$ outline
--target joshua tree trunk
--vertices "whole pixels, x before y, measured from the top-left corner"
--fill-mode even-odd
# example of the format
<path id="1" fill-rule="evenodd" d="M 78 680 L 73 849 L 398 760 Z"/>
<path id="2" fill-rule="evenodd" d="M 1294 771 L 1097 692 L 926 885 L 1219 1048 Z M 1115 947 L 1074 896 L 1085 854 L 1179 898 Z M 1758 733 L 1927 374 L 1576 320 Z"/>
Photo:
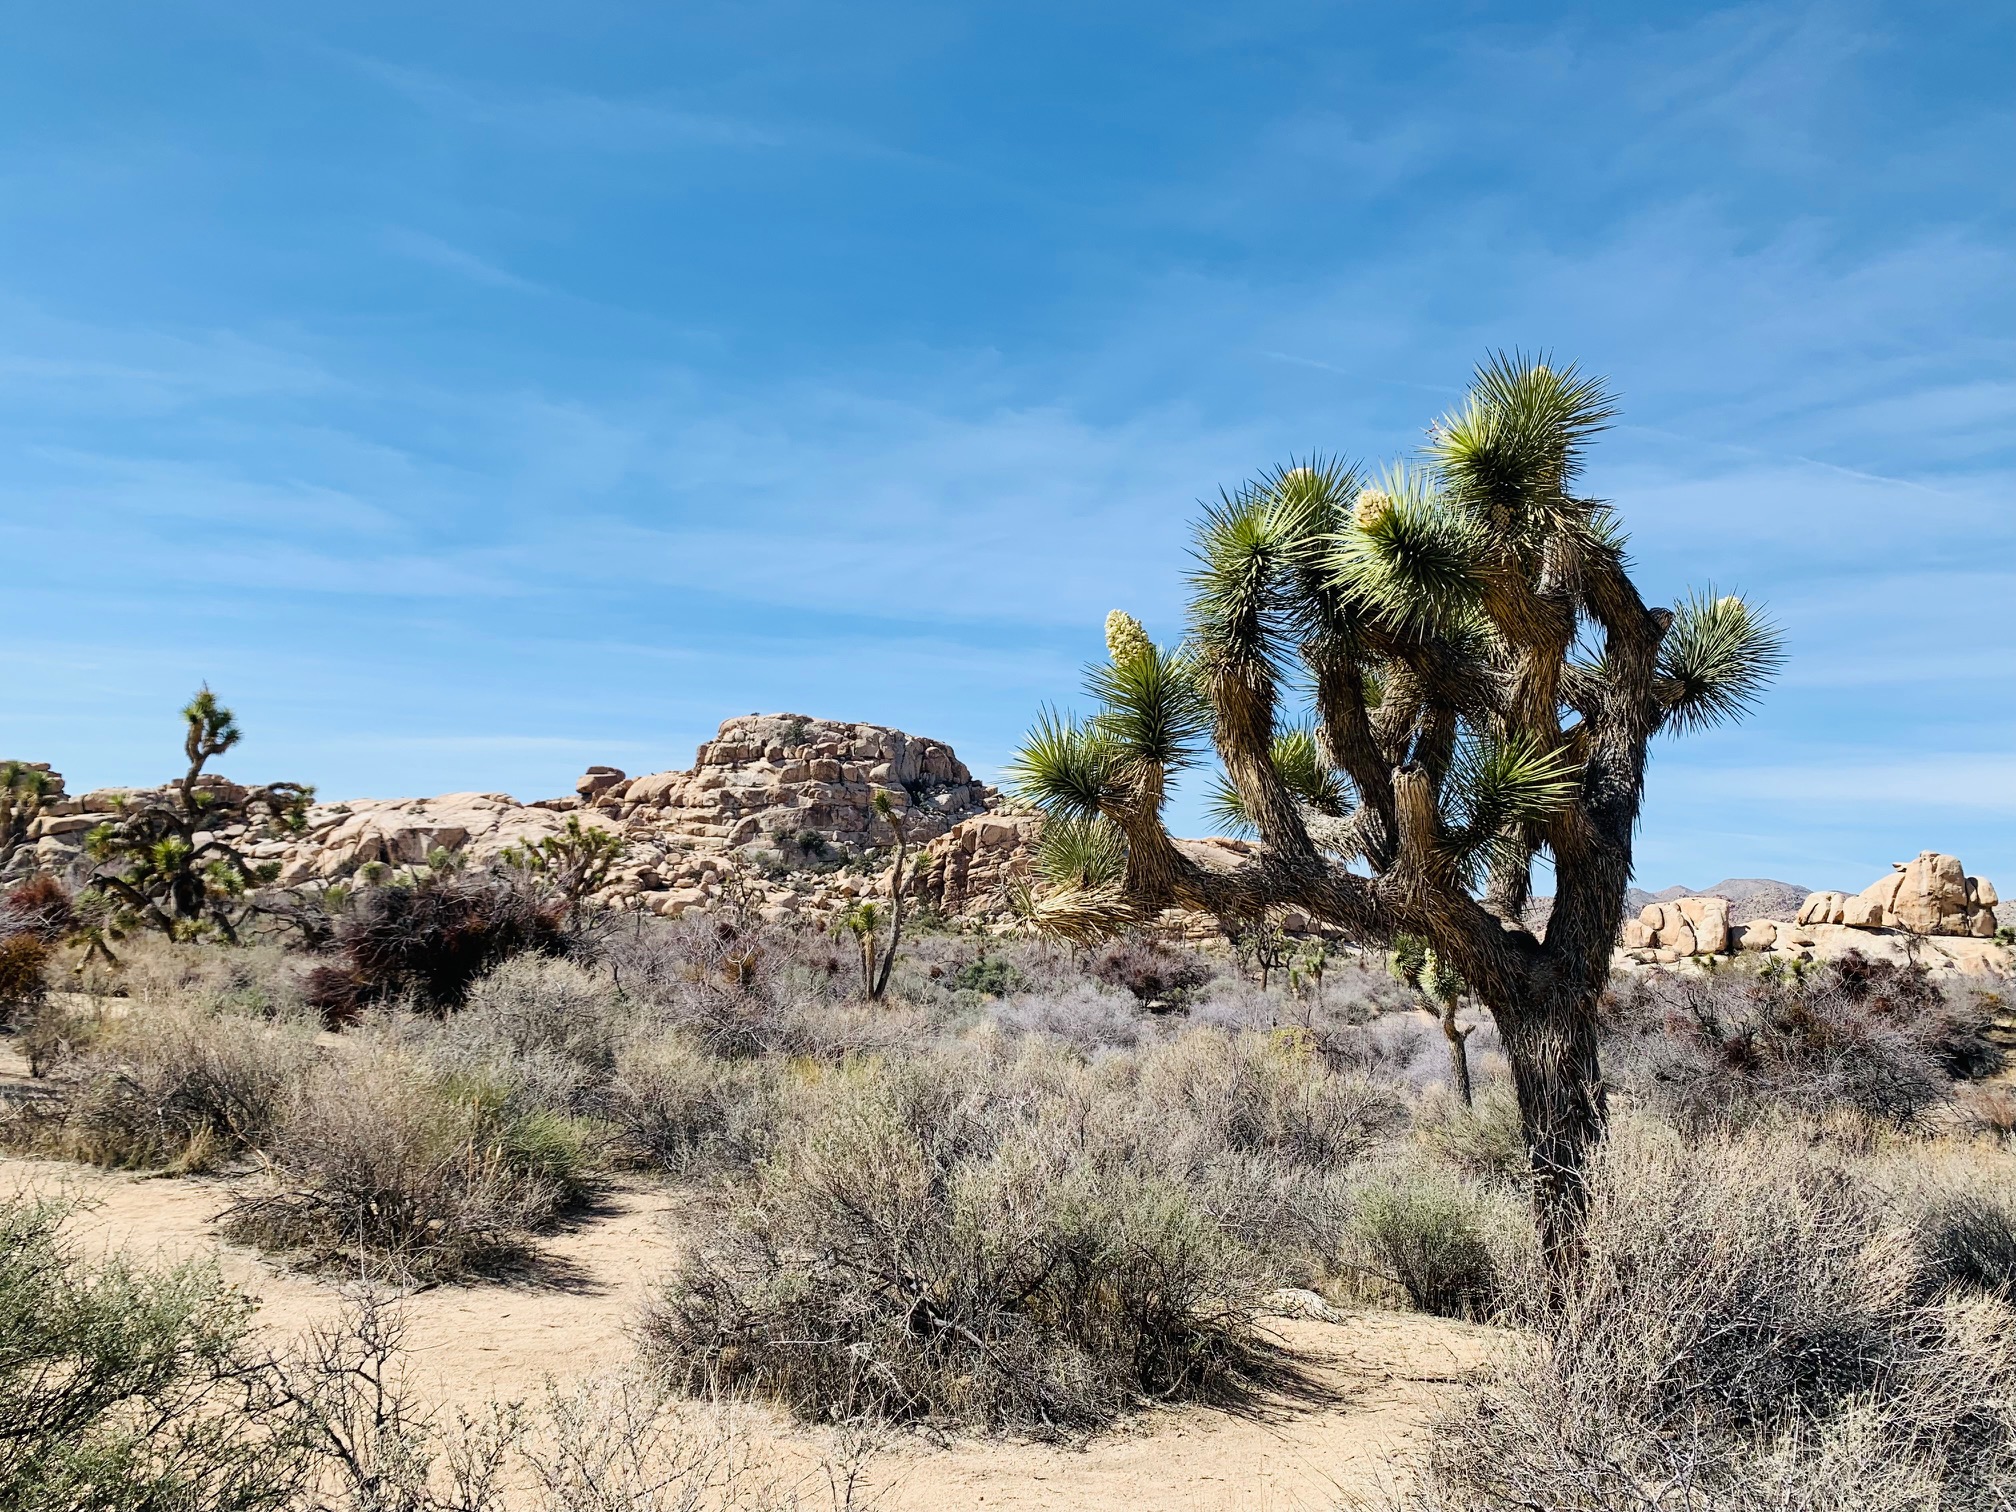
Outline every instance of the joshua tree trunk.
<path id="1" fill-rule="evenodd" d="M 904 875 L 908 849 L 906 824 L 885 793 L 877 792 L 875 810 L 891 824 L 897 843 L 897 853 L 890 880 L 891 932 L 887 952 L 883 957 L 879 972 L 874 973 L 868 996 L 873 1000 L 879 1000 L 886 991 L 900 941 L 904 918 Z"/>
<path id="2" fill-rule="evenodd" d="M 1461 1101 L 1466 1108 L 1473 1106 L 1473 1087 L 1467 1055 L 1467 1040 L 1473 1029 L 1459 1026 L 1457 1020 L 1457 1000 L 1452 997 L 1444 1000 L 1440 1006 L 1440 1023 L 1449 1047 L 1452 1077 Z"/>
<path id="3" fill-rule="evenodd" d="M 1534 1210 L 1542 1258 L 1551 1274 L 1567 1274 L 1582 1256 L 1581 1232 L 1588 1205 L 1587 1168 L 1589 1157 L 1606 1130 L 1607 1106 L 1598 1066 L 1595 1001 L 1546 1005 L 1532 1011 L 1495 1012 L 1505 1046 L 1529 1151 Z"/>

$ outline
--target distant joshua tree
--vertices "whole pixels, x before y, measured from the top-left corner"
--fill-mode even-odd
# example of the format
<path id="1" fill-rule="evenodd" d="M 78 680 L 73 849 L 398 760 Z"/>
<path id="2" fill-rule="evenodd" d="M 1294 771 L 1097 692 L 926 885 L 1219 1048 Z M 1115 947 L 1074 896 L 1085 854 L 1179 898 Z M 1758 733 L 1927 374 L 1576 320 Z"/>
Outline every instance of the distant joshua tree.
<path id="1" fill-rule="evenodd" d="M 1083 722 L 1045 711 L 1012 768 L 1018 790 L 1059 818 L 1109 827 L 1126 849 L 1120 880 L 1083 891 L 1084 914 L 1106 928 L 1119 908 L 1142 921 L 1171 906 L 1257 923 L 1290 906 L 1364 943 L 1416 934 L 1495 1016 L 1512 1072 L 1529 1151 L 1542 1252 L 1559 1273 L 1576 1262 L 1587 1201 L 1586 1161 L 1606 1122 L 1597 1057 L 1597 1011 L 1622 913 L 1650 739 L 1735 719 L 1752 705 L 1783 656 L 1776 630 L 1738 597 L 1692 596 L 1676 609 L 1647 607 L 1633 583 L 1613 510 L 1577 489 L 1587 446 L 1615 413 L 1604 383 L 1538 359 L 1498 356 L 1480 367 L 1465 404 L 1433 425 L 1424 458 L 1374 477 L 1321 458 L 1264 476 L 1208 508 L 1197 534 L 1188 643 L 1158 648 L 1130 621 L 1086 679 L 1100 711 Z M 1224 765 L 1224 798 L 1262 843 L 1249 860 L 1171 838 L 1162 818 L 1168 778 L 1202 759 L 1208 739 Z M 1536 859 L 1554 866 L 1556 899 L 1544 942 L 1522 924 Z M 1045 896 L 1042 907 L 1060 922 L 1074 907 L 1068 888 Z M 1284 692 L 1307 688 L 1308 719 L 1282 709 Z"/>
<path id="2" fill-rule="evenodd" d="M 207 774 L 207 763 L 232 749 L 242 737 L 234 716 L 205 685 L 184 709 L 186 771 L 180 779 L 160 789 L 132 794 L 121 802 L 117 817 L 93 829 L 86 838 L 86 853 L 96 864 L 86 888 L 113 903 L 116 927 L 154 928 L 177 939 L 213 935 L 233 943 L 248 911 L 247 890 L 275 879 L 278 863 L 252 861 L 245 852 L 258 842 L 301 832 L 314 789 L 292 781 L 245 787 Z"/>
<path id="3" fill-rule="evenodd" d="M 30 825 L 41 813 L 56 787 L 48 771 L 17 760 L 0 763 L 0 868 L 4 868 L 27 841 Z"/>

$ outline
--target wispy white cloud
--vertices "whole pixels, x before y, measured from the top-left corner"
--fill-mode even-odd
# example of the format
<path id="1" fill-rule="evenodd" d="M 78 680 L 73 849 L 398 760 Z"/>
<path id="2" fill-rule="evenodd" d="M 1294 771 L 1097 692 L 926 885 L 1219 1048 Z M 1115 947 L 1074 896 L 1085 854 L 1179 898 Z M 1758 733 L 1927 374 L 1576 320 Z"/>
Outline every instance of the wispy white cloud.
<path id="1" fill-rule="evenodd" d="M 383 236 L 385 245 L 395 253 L 491 287 L 528 292 L 540 292 L 538 284 L 432 234 L 406 227 L 387 227 Z"/>

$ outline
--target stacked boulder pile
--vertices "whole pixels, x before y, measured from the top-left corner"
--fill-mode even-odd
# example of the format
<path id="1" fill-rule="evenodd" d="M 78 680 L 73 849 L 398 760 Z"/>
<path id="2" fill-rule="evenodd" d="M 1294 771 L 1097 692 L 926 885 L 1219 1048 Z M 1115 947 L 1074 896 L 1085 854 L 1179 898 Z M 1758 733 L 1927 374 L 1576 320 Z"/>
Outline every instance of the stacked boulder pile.
<path id="1" fill-rule="evenodd" d="M 281 887 L 316 886 L 348 880 L 373 867 L 421 867 L 440 852 L 480 866 L 511 846 L 532 845 L 563 833 L 568 822 L 615 831 L 627 842 L 600 901 L 668 916 L 732 899 L 771 918 L 828 914 L 884 887 L 895 831 L 873 808 L 874 794 L 886 793 L 913 846 L 922 848 L 961 824 L 985 815 L 999 801 L 943 743 L 885 727 L 780 714 L 731 718 L 698 750 L 693 768 L 632 777 L 607 766 L 589 768 L 571 796 L 523 803 L 506 794 L 469 792 L 434 797 L 316 803 L 301 834 L 248 848 L 251 859 L 278 862 Z M 77 873 L 85 835 L 137 789 L 106 789 L 71 799 L 56 778 L 54 801 L 46 801 L 7 871 Z"/>
<path id="2" fill-rule="evenodd" d="M 1997 891 L 1987 879 L 1968 875 L 1957 857 L 1927 850 L 1910 862 L 1894 863 L 1892 873 L 1856 894 L 1822 890 L 1808 895 L 1793 921 L 1759 919 L 1732 924 L 1730 901 L 1717 897 L 1691 897 L 1649 905 L 1623 927 L 1617 962 L 1624 966 L 1666 966 L 1740 953 L 1806 961 L 1838 958 L 1852 951 L 1876 959 L 1917 963 L 1935 971 L 1998 978 L 2016 975 L 2016 956 L 1998 940 Z"/>

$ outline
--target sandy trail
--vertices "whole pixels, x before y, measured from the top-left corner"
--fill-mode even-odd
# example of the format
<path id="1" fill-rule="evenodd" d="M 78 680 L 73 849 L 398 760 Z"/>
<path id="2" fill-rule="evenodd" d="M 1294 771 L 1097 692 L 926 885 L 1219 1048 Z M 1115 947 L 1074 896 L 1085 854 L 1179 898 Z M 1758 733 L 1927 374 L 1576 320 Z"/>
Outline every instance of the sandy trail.
<path id="1" fill-rule="evenodd" d="M 870 1478 L 891 1512 L 962 1508 L 1100 1512 L 1272 1512 L 1333 1507 L 1345 1493 L 1363 1496 L 1399 1483 L 1425 1416 L 1462 1371 L 1481 1362 L 1502 1337 L 1489 1329 L 1414 1315 L 1369 1311 L 1335 1323 L 1281 1319 L 1274 1329 L 1307 1369 L 1314 1391 L 1240 1412 L 1194 1406 L 1154 1410 L 1079 1447 L 968 1437 L 939 1445 L 921 1435 L 903 1435 L 876 1460 Z M 565 1380 L 622 1365 L 634 1351 L 628 1331 L 650 1287 L 669 1268 L 678 1248 L 672 1189 L 641 1180 L 618 1181 L 592 1213 L 544 1242 L 536 1280 L 434 1287 L 404 1299 L 410 1379 L 428 1399 L 458 1404 L 537 1396 L 547 1376 Z M 279 1343 L 339 1314 L 344 1304 L 341 1280 L 303 1276 L 222 1240 L 212 1220 L 231 1199 L 230 1178 L 147 1179 L 60 1162 L 0 1158 L 0 1191 L 68 1192 L 91 1205 L 74 1220 L 73 1232 L 88 1249 L 123 1248 L 138 1259 L 214 1258 L 226 1279 L 260 1301 L 258 1325 Z M 826 1436 L 764 1413 L 753 1423 L 764 1456 L 779 1466 L 811 1466 L 829 1451 Z"/>

